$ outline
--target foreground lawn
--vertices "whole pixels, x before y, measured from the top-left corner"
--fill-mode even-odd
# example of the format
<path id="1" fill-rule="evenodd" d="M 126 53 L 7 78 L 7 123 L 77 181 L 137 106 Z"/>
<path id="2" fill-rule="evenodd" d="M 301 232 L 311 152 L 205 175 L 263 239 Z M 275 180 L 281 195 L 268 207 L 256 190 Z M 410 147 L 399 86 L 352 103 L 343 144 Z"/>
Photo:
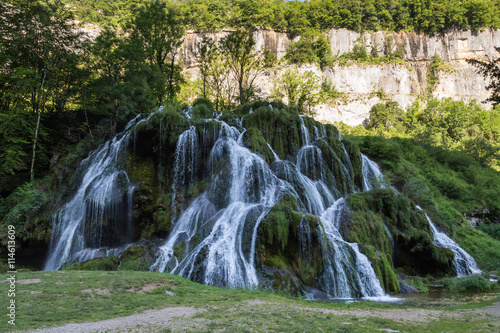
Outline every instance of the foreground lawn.
<path id="1" fill-rule="evenodd" d="M 340 303 L 322 303 L 299 300 L 261 291 L 223 289 L 201 285 L 176 276 L 160 273 L 123 271 L 115 272 L 60 271 L 56 272 L 28 272 L 16 274 L 16 326 L 12 326 L 7 323 L 6 309 L 2 311 L 0 331 L 26 330 L 70 323 L 88 322 L 127 316 L 147 310 L 174 307 L 192 308 L 192 314 L 180 316 L 161 324 L 148 322 L 147 317 L 134 328 L 141 332 L 161 332 L 182 331 L 207 332 L 223 330 L 227 332 L 266 331 L 301 332 L 333 331 L 354 332 L 371 332 L 378 329 L 406 332 L 439 332 L 448 331 L 459 332 L 482 331 L 487 332 L 500 330 L 500 317 L 489 313 L 493 304 L 497 305 L 499 298 L 477 304 L 446 309 L 418 309 L 364 302 L 350 304 Z M 0 288 L 3 309 L 8 301 L 7 293 L 8 283 L 2 281 Z M 0 282 L 9 276 L 0 274 Z"/>

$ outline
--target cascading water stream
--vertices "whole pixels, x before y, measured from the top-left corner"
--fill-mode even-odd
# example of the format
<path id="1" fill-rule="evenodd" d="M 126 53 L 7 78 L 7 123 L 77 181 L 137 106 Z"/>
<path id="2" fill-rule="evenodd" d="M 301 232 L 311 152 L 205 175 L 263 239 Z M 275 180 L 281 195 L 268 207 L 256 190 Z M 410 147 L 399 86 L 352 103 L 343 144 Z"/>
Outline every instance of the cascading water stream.
<path id="1" fill-rule="evenodd" d="M 363 186 L 363 191 L 369 191 L 375 188 L 382 188 L 386 187 L 384 181 L 384 177 L 379 167 L 375 162 L 371 160 L 365 155 L 361 153 L 362 159 Z"/>
<path id="2" fill-rule="evenodd" d="M 453 262 L 456 272 L 458 277 L 462 277 L 475 274 L 480 274 L 481 272 L 475 260 L 463 249 L 454 241 L 450 238 L 443 232 L 439 231 L 432 221 L 428 215 L 424 213 L 426 218 L 428 221 L 434 238 L 434 242 L 436 246 L 447 248 L 451 250 L 455 254 Z M 418 206 L 416 207 L 420 210 L 423 210 Z"/>
<path id="3" fill-rule="evenodd" d="M 304 146 L 298 151 L 296 163 L 281 160 L 270 147 L 275 159 L 272 170 L 261 157 L 243 146 L 242 139 L 245 130 L 241 131 L 219 120 L 215 120 L 221 125 L 210 153 L 211 177 L 207 190 L 190 204 L 177 220 L 169 237 L 160 250 L 160 255 L 150 269 L 160 271 L 167 271 L 200 282 L 211 285 L 252 288 L 259 283 L 254 263 L 258 227 L 269 211 L 285 193 L 293 194 L 302 204 L 303 214 L 313 214 L 321 218 L 324 229 L 303 231 L 305 240 L 311 232 L 327 233 L 323 246 L 325 271 L 321 279 L 321 287 L 332 297 L 350 298 L 357 297 L 381 297 L 384 293 L 369 261 L 359 250 L 356 244 L 345 242 L 337 230 L 341 212 L 347 208 L 344 199 L 337 199 L 340 193 L 327 185 L 324 170 L 313 170 L 325 164 L 320 150 L 311 143 L 309 132 L 301 118 L 302 141 Z M 186 165 L 191 162 L 179 157 L 192 155 L 196 130 L 192 127 L 179 137 L 175 154 L 180 170 L 191 170 Z M 227 194 L 224 198 L 214 198 L 212 192 L 224 187 Z M 228 167 L 221 170 L 213 170 L 218 161 L 226 161 Z M 315 129 L 315 140 L 320 139 L 325 131 Z M 184 246 L 184 256 L 177 253 L 180 245 Z M 174 176 L 176 184 L 179 177 Z M 277 177 L 278 169 L 281 176 Z"/>
<path id="4" fill-rule="evenodd" d="M 125 170 L 125 153 L 132 130 L 137 124 L 150 118 L 155 113 L 151 113 L 147 119 L 141 119 L 141 114 L 129 122 L 123 132 L 117 135 L 111 140 L 102 145 L 81 162 L 77 172 L 81 174 L 80 184 L 72 198 L 52 216 L 52 232 L 48 259 L 45 265 L 44 270 L 58 270 L 63 264 L 87 260 L 99 256 L 105 256 L 125 249 L 127 243 L 131 243 L 132 222 L 131 205 L 135 185 L 131 183 Z M 100 249 L 104 247 L 116 247 L 115 251 Z"/>
<path id="5" fill-rule="evenodd" d="M 340 179 L 336 179 L 328 168 L 319 143 L 326 138 L 326 126 L 318 127 L 314 125 L 310 133 L 301 116 L 300 125 L 302 146 L 293 161 L 280 159 L 267 142 L 275 161 L 269 166 L 262 157 L 244 146 L 245 129 L 233 127 L 220 120 L 220 114 L 214 114 L 214 119 L 207 120 L 203 129 L 191 126 L 178 137 L 172 171 L 172 230 L 159 251 L 158 257 L 151 270 L 166 271 L 210 285 L 251 288 L 260 284 L 255 265 L 259 226 L 271 209 L 286 193 L 296 197 L 299 213 L 315 215 L 324 227 L 310 227 L 302 221 L 299 230 L 302 251 L 306 251 L 314 233 L 320 241 L 324 271 L 316 286 L 331 297 L 343 298 L 364 297 L 382 297 L 384 293 L 367 257 L 359 251 L 358 245 L 344 241 L 338 230 L 343 213 L 349 209 L 336 186 L 341 180 L 348 184 L 345 190 L 348 194 L 354 191 L 352 184 L 353 175 L 350 159 L 344 147 L 343 163 L 338 157 L 333 163 L 340 163 Z M 67 261 L 81 261 L 111 254 L 115 255 L 124 250 L 131 239 L 132 219 L 131 209 L 134 189 L 124 169 L 124 158 L 130 134 L 133 138 L 135 151 L 135 125 L 142 121 L 138 117 L 128 124 L 124 131 L 92 153 L 81 165 L 82 179 L 74 197 L 55 214 L 50 256 L 45 269 L 58 269 Z M 363 155 L 364 190 L 369 190 L 380 184 L 372 179 L 382 175 L 377 165 Z M 176 199 L 198 181 L 205 176 L 206 190 L 184 207 Z M 119 234 L 126 235 L 118 239 L 107 239 L 114 233 L 102 228 L 119 223 Z M 207 159 L 207 171 L 202 172 L 202 156 Z M 191 108 L 184 111 L 186 119 L 191 119 Z"/>

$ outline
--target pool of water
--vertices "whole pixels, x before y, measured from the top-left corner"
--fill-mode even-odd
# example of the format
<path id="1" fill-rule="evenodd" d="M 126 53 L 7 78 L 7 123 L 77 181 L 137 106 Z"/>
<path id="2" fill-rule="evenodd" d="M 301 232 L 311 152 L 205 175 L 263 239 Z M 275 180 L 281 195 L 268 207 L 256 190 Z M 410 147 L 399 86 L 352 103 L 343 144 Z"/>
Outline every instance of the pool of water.
<path id="1" fill-rule="evenodd" d="M 454 306 L 480 302 L 500 298 L 500 291 L 497 290 L 484 292 L 459 293 L 455 292 L 451 292 L 441 287 L 430 287 L 428 293 L 412 294 L 399 294 L 394 296 L 399 300 L 390 303 L 407 306 L 418 307 L 441 307 Z"/>

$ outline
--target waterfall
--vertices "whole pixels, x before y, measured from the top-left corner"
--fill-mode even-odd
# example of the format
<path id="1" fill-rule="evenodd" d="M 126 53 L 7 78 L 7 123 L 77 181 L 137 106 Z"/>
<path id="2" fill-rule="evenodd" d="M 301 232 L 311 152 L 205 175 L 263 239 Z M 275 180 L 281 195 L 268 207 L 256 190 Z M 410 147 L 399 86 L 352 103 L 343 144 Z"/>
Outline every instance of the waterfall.
<path id="1" fill-rule="evenodd" d="M 375 188 L 386 187 L 384 182 L 384 178 L 379 166 L 375 162 L 371 160 L 365 155 L 361 153 L 362 159 L 362 163 L 363 185 L 363 191 L 367 191 L 371 190 Z"/>
<path id="2" fill-rule="evenodd" d="M 454 241 L 443 232 L 439 231 L 432 221 L 428 215 L 424 212 L 426 218 L 429 223 L 432 233 L 433 233 L 434 243 L 437 246 L 447 248 L 451 250 L 455 254 L 453 262 L 458 277 L 463 277 L 469 275 L 482 273 L 477 264 L 473 258 L 463 249 Z M 420 206 L 416 206 L 419 210 L 423 211 Z"/>
<path id="3" fill-rule="evenodd" d="M 115 253 L 115 250 L 101 250 L 101 248 L 115 247 L 123 252 L 123 245 L 131 242 L 132 222 L 131 204 L 135 185 L 131 183 L 125 169 L 125 153 L 132 130 L 137 124 L 145 120 L 139 115 L 128 123 L 124 131 L 102 145 L 81 162 L 76 173 L 81 175 L 78 187 L 74 196 L 52 216 L 52 232 L 48 259 L 45 265 L 44 270 L 58 270 L 63 264 L 90 259 Z"/>
<path id="4" fill-rule="evenodd" d="M 365 297 L 380 297 L 385 295 L 378 279 L 367 257 L 360 252 L 357 244 L 344 241 L 338 230 L 343 212 L 348 209 L 347 204 L 344 198 L 340 198 L 321 215 L 321 221 L 324 227 L 330 249 L 324 244 L 327 255 L 324 256 L 325 273 L 322 279 L 323 288 L 330 296 L 334 296 L 342 298 Z"/>
<path id="5" fill-rule="evenodd" d="M 435 245 L 438 246 L 450 249 L 455 254 L 453 262 L 458 277 L 463 277 L 469 275 L 482 273 L 477 264 L 473 258 L 454 241 L 450 238 L 443 232 L 439 231 L 436 226 L 432 223 L 431 219 L 425 213 L 427 220 L 428 220 L 433 234 L 434 240 Z"/>
<path id="6" fill-rule="evenodd" d="M 230 172 L 224 168 L 212 176 L 211 183 L 208 190 L 192 203 L 175 223 L 175 227 L 166 242 L 160 249 L 160 256 L 151 268 L 162 272 L 166 270 L 179 275 L 210 285 L 241 287 L 252 287 L 257 285 L 258 281 L 254 265 L 255 247 L 258 226 L 269 210 L 280 196 L 283 182 L 274 175 L 262 158 L 241 145 L 239 130 L 221 121 L 222 126 L 210 154 L 211 161 L 227 160 Z M 175 245 L 182 241 L 186 242 L 193 247 L 181 262 L 174 255 Z M 207 235 L 197 244 L 191 244 L 191 240 L 200 229 L 206 229 Z M 185 156 L 189 145 L 178 144 L 175 152 L 176 156 Z M 225 196 L 214 198 L 212 194 L 215 188 L 224 190 Z M 222 208 L 217 211 L 214 204 L 209 199 L 217 201 Z M 187 136 L 190 129 L 182 134 L 178 141 Z"/>
<path id="7" fill-rule="evenodd" d="M 384 292 L 368 259 L 359 249 L 357 244 L 346 242 L 339 232 L 341 221 L 348 209 L 346 201 L 337 189 L 336 183 L 344 179 L 335 179 L 317 143 L 326 137 L 326 127 L 313 126 L 310 134 L 302 116 L 300 120 L 302 146 L 293 159 L 281 160 L 268 143 L 275 161 L 269 166 L 262 157 L 244 146 L 242 121 L 237 128 L 221 120 L 219 114 L 214 114 L 214 118 L 197 125 L 193 124 L 179 136 L 173 153 L 172 180 L 172 230 L 160 248 L 150 270 L 176 274 L 208 285 L 250 288 L 258 286 L 260 282 L 255 263 L 260 225 L 274 206 L 286 195 L 293 195 L 297 201 L 297 213 L 315 216 L 319 225 L 314 227 L 303 219 L 298 227 L 299 247 L 304 254 L 311 247 L 313 238 L 318 240 L 324 270 L 313 288 L 335 298 L 378 297 L 384 296 Z M 134 126 L 141 121 L 139 117 L 129 123 L 125 131 L 97 149 L 80 165 L 81 179 L 76 194 L 54 215 L 50 256 L 45 269 L 58 269 L 66 262 L 80 261 L 120 253 L 131 240 L 132 218 L 131 209 L 135 187 L 130 181 L 125 170 L 124 162 L 127 145 Z M 184 206 L 177 206 L 177 198 L 190 191 L 196 182 L 204 182 L 204 191 Z M 381 173 L 376 165 L 364 157 L 363 174 L 367 184 L 373 187 L 368 180 Z M 349 156 L 344 148 L 344 163 L 337 159 L 345 178 L 351 183 L 352 173 Z M 192 111 L 189 107 L 183 115 L 191 120 Z M 348 194 L 354 191 L 351 185 L 347 187 Z"/>
<path id="8" fill-rule="evenodd" d="M 273 152 L 275 160 L 271 167 L 258 155 L 243 146 L 242 137 L 245 129 L 240 130 L 216 119 L 221 126 L 210 152 L 211 176 L 206 191 L 196 198 L 174 223 L 174 228 L 160 249 L 160 253 L 151 270 L 176 274 L 209 285 L 252 288 L 260 284 L 254 264 L 258 229 L 263 219 L 284 194 L 291 194 L 297 198 L 299 209 L 303 214 L 312 214 L 319 217 L 324 227 L 312 230 L 303 223 L 299 226 L 300 248 L 304 251 L 308 250 L 312 233 L 319 233 L 325 269 L 318 286 L 331 297 L 351 298 L 356 297 L 379 297 L 385 294 L 367 258 L 359 250 L 357 244 L 345 242 L 338 231 L 340 218 L 347 205 L 345 199 L 340 198 L 338 191 L 325 183 L 326 175 L 323 169 L 325 163 L 320 150 L 311 143 L 309 132 L 301 117 L 302 140 L 304 144 L 299 151 L 295 163 L 281 159 Z M 177 163 L 178 157 L 192 156 L 195 129 L 190 128 L 179 137 L 175 153 Z M 315 129 L 316 140 L 324 131 Z M 190 163 L 184 162 L 179 170 L 190 170 L 185 165 Z M 220 161 L 225 161 L 221 167 Z"/>

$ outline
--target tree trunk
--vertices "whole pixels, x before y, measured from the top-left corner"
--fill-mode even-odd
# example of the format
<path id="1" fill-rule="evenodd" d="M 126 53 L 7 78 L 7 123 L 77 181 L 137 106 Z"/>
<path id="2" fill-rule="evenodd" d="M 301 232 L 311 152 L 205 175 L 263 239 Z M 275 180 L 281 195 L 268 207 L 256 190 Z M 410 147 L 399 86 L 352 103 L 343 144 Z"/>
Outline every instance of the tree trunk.
<path id="1" fill-rule="evenodd" d="M 119 102 L 115 100 L 114 107 L 114 120 L 112 123 L 112 130 L 111 128 L 112 133 L 112 137 L 114 137 L 116 134 L 117 124 L 119 112 Z"/>
<path id="2" fill-rule="evenodd" d="M 41 116 L 41 109 L 42 97 L 43 87 L 45 82 L 46 76 L 46 70 L 45 65 L 44 63 L 43 75 L 38 94 L 37 113 L 37 122 L 35 130 L 35 134 L 34 138 L 33 147 L 32 160 L 31 162 L 30 177 L 32 183 L 34 180 L 34 170 L 36 151 L 37 140 L 40 122 Z"/>
<path id="3" fill-rule="evenodd" d="M 83 109 L 84 113 L 88 128 L 90 137 L 91 137 L 91 141 L 94 146 L 94 141 L 93 136 L 91 131 L 91 127 L 89 122 L 87 113 L 86 108 L 86 87 L 84 87 L 83 102 Z"/>

